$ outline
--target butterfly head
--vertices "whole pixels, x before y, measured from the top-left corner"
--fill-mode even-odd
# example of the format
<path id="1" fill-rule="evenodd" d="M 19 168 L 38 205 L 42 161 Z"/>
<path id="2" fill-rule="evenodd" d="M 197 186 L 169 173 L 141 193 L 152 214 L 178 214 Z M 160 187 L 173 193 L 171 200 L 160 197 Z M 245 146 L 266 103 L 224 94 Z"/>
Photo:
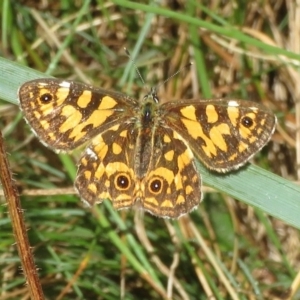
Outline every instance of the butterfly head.
<path id="1" fill-rule="evenodd" d="M 158 104 L 159 103 L 159 99 L 157 95 L 157 88 L 155 87 L 151 87 L 151 88 L 150 92 L 145 95 L 142 102 L 145 103 L 150 102 Z"/>

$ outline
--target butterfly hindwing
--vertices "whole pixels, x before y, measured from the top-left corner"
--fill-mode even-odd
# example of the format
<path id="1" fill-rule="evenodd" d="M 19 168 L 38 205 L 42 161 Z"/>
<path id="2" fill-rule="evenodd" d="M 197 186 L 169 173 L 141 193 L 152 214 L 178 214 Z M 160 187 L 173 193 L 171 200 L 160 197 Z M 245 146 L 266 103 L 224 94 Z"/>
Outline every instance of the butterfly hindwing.
<path id="1" fill-rule="evenodd" d="M 137 132 L 132 129 L 132 124 L 116 125 L 94 138 L 91 144 L 87 147 L 79 161 L 77 176 L 75 182 L 75 186 L 84 201 L 91 205 L 102 202 L 105 198 L 111 200 L 115 209 L 127 208 L 133 205 L 134 201 L 134 192 L 137 181 L 134 170 L 134 157 L 135 145 L 137 137 Z"/>
<path id="2" fill-rule="evenodd" d="M 157 216 L 163 217 L 176 218 L 190 211 L 198 205 L 201 199 L 201 179 L 197 172 L 192 152 L 181 137 L 177 133 L 170 130 L 158 128 L 150 138 L 153 142 L 149 156 L 145 157 L 145 152 L 139 153 L 143 150 L 138 147 L 141 136 L 133 124 L 116 125 L 93 139 L 92 143 L 88 146 L 80 160 L 75 186 L 84 201 L 91 205 L 101 202 L 108 198 L 116 209 L 128 208 L 134 205 Z M 140 173 L 141 164 L 136 160 L 140 153 L 148 168 Z"/>
<path id="3" fill-rule="evenodd" d="M 149 169 L 142 182 L 144 193 L 142 201 L 143 208 L 153 214 L 162 217 L 177 218 L 196 208 L 202 199 L 201 186 L 201 178 L 195 164 L 194 156 L 190 148 L 179 134 L 169 128 L 165 128 L 159 127 L 155 132 L 153 139 L 153 144 L 151 156 L 149 163 Z"/>

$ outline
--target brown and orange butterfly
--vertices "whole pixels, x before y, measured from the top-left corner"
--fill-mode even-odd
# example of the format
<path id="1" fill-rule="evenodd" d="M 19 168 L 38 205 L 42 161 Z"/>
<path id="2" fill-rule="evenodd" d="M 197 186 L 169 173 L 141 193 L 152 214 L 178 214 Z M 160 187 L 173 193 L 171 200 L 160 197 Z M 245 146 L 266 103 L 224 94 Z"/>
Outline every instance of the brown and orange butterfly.
<path id="1" fill-rule="evenodd" d="M 177 218 L 196 208 L 202 199 L 201 179 L 195 163 L 195 158 L 199 159 L 206 167 L 217 172 L 227 172 L 238 168 L 243 165 L 268 142 L 275 128 L 276 118 L 274 114 L 264 107 L 254 102 L 234 100 L 185 100 L 161 104 L 154 89 L 140 101 L 123 94 L 71 81 L 55 79 L 37 79 L 23 84 L 19 91 L 19 100 L 26 119 L 35 133 L 43 143 L 57 151 L 69 151 L 87 142 L 87 147 L 79 161 L 78 173 L 75 182 L 75 186 L 82 199 L 91 205 L 110 199 L 116 209 L 129 208 L 135 204 L 156 216 L 170 218 Z"/>

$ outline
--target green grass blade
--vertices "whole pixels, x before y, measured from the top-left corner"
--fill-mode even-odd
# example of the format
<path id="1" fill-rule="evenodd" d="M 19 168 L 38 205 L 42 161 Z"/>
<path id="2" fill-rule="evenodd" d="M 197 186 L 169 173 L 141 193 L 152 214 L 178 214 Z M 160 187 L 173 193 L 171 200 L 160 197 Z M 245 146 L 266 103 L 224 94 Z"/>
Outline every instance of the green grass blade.
<path id="1" fill-rule="evenodd" d="M 221 175 L 212 173 L 203 166 L 199 164 L 199 169 L 203 177 L 204 184 L 211 186 L 248 204 L 254 206 L 271 215 L 285 221 L 285 222 L 294 226 L 300 229 L 300 186 L 260 168 L 253 165 L 248 166 L 236 172 L 232 172 L 225 175 Z M 17 92 L 19 85 L 26 81 L 34 78 L 45 77 L 45 75 L 26 67 L 17 64 L 5 59 L 0 58 L 0 74 L 0 86 L 1 96 L 4 100 L 17 104 Z"/>
<path id="2" fill-rule="evenodd" d="M 281 48 L 270 45 L 260 41 L 245 34 L 237 28 L 230 26 L 216 25 L 211 22 L 206 21 L 199 18 L 171 10 L 160 7 L 152 6 L 135 2 L 123 0 L 113 0 L 112 2 L 121 6 L 132 9 L 144 11 L 150 13 L 154 13 L 163 16 L 189 24 L 197 26 L 200 28 L 206 29 L 212 32 L 216 33 L 232 38 L 236 39 L 240 41 L 259 48 L 262 49 L 270 54 L 277 55 L 283 55 L 292 59 L 299 60 L 296 62 L 299 66 L 300 55 Z"/>

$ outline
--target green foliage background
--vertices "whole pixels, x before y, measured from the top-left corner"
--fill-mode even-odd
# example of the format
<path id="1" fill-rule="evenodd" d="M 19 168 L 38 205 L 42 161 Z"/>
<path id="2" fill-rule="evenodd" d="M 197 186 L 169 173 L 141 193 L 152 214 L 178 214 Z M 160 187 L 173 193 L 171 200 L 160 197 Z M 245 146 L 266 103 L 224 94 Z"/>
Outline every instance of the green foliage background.
<path id="1" fill-rule="evenodd" d="M 292 36 L 291 22 L 296 15 L 291 6 L 272 6 L 270 2 L 251 1 L 247 4 L 230 1 L 226 4 L 194 1 L 143 2 L 119 1 L 64 1 L 45 4 L 28 1 L 3 1 L 0 10 L 1 27 L 0 70 L 0 123 L 14 176 L 20 188 L 28 232 L 45 295 L 49 299 L 206 299 L 213 296 L 219 299 L 274 299 L 278 297 L 298 297 L 296 276 L 299 268 L 299 232 L 296 228 L 300 228 L 300 187 L 293 182 L 298 176 L 294 168 L 297 146 L 295 138 L 288 126 L 288 116 L 296 116 L 296 79 L 286 81 L 284 76 L 296 76 L 299 66 L 300 55 L 287 47 Z M 191 60 L 195 63 L 186 79 L 182 72 L 160 88 L 164 98 L 188 98 L 196 95 L 203 98 L 230 97 L 257 100 L 273 108 L 288 139 L 278 130 L 273 140 L 255 159 L 256 165 L 248 166 L 237 172 L 216 176 L 199 164 L 204 184 L 215 189 L 206 189 L 204 201 L 196 211 L 177 221 L 165 221 L 133 210 L 116 212 L 107 201 L 91 209 L 84 207 L 77 196 L 69 193 L 76 173 L 76 161 L 81 151 L 70 154 L 56 154 L 39 143 L 23 120 L 17 106 L 17 89 L 23 82 L 35 78 L 52 76 L 86 82 L 106 88 L 123 91 L 133 96 L 141 97 L 145 91 L 123 49 L 126 45 L 148 85 L 159 84 Z M 27 290 L 16 250 L 6 205 L 0 206 L 0 284 L 0 299 L 20 299 L 26 296 Z M 285 97 L 279 97 L 274 82 L 278 82 L 287 89 Z M 276 147 L 280 149 L 280 156 L 273 151 Z M 261 13 L 256 13 L 256 7 L 261 7 Z"/>

